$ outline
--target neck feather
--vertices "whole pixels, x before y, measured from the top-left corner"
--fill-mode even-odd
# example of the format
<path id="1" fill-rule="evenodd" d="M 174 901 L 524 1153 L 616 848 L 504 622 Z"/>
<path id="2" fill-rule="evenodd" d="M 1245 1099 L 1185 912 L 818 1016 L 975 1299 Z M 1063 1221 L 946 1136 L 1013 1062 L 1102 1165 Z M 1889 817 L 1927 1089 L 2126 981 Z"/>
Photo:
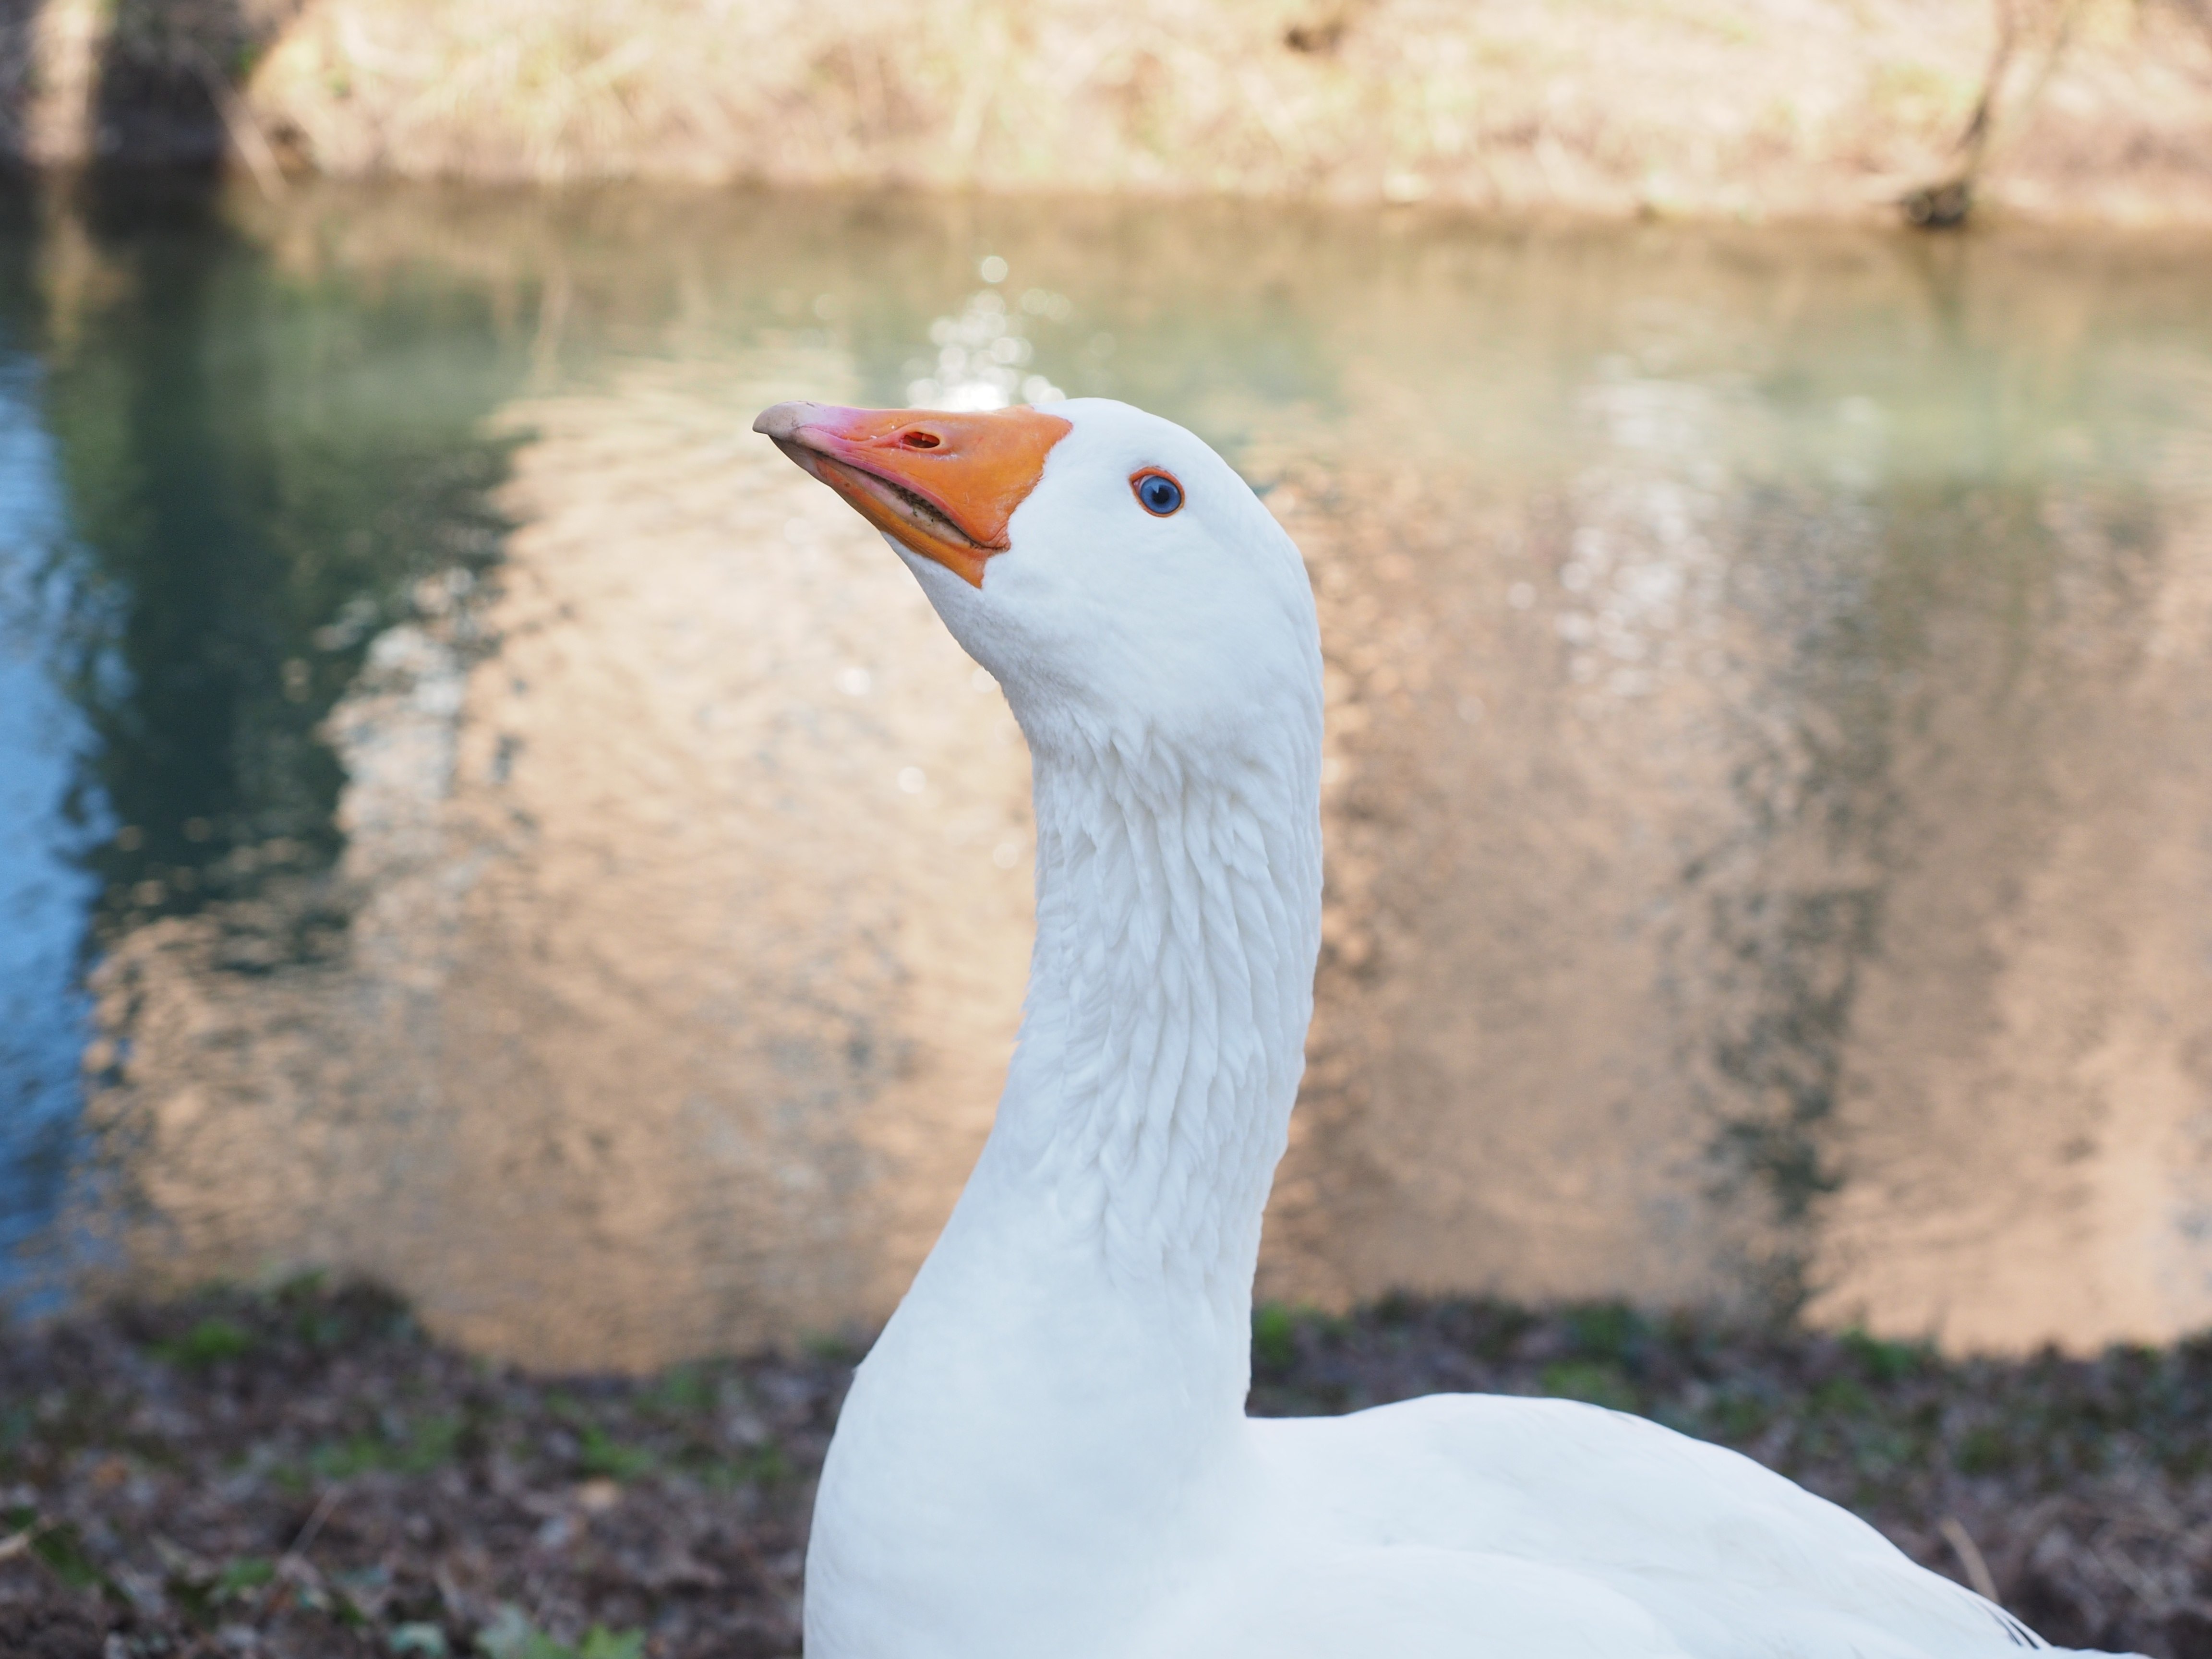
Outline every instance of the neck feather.
<path id="1" fill-rule="evenodd" d="M 1133 748 L 1110 741 L 1037 750 L 1038 931 L 1021 1042 L 979 1180 L 1047 1200 L 1061 1223 L 1093 1247 L 1111 1279 L 1128 1285 L 1176 1281 L 1215 1300 L 1248 1303 L 1267 1191 L 1284 1146 L 1301 1069 L 1319 933 L 1318 735 L 1227 764 L 1218 754 L 1199 759 L 1161 744 Z"/>

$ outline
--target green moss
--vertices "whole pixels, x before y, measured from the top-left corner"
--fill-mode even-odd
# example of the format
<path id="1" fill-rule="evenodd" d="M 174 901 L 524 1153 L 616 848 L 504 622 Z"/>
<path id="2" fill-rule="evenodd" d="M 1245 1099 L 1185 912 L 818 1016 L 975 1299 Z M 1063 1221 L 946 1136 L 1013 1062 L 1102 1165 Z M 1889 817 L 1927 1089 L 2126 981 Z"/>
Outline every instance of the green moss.
<path id="1" fill-rule="evenodd" d="M 1255 1369 L 1272 1373 L 1279 1373 L 1290 1368 L 1297 1356 L 1297 1317 L 1289 1308 L 1280 1304 L 1267 1303 L 1255 1307 L 1252 1316 L 1254 1362 Z"/>
<path id="2" fill-rule="evenodd" d="M 275 1565 L 266 1558 L 244 1557 L 228 1563 L 216 1576 L 210 1588 L 210 1598 L 217 1601 L 239 1598 L 270 1583 L 276 1577 Z"/>
<path id="3" fill-rule="evenodd" d="M 645 1634 L 637 1631 L 615 1631 L 596 1625 L 576 1644 L 562 1644 L 535 1627 L 516 1607 L 504 1607 L 494 1622 L 477 1633 L 474 1644 L 477 1651 L 490 1659 L 643 1659 Z"/>
<path id="4" fill-rule="evenodd" d="M 1546 1366 L 1540 1376 L 1540 1386 L 1545 1395 L 1586 1402 L 1619 1411 L 1633 1412 L 1639 1408 L 1638 1393 L 1620 1367 L 1610 1362 L 1562 1361 Z"/>
<path id="5" fill-rule="evenodd" d="M 252 1334 L 231 1319 L 212 1316 L 200 1320 L 183 1336 L 173 1341 L 154 1345 L 152 1351 L 157 1357 L 189 1370 L 201 1370 L 225 1361 L 239 1359 L 252 1352 L 256 1346 Z"/>
<path id="6" fill-rule="evenodd" d="M 650 1404 L 666 1415 L 684 1418 L 700 1416 L 712 1410 L 716 1402 L 717 1392 L 714 1378 L 705 1369 L 697 1365 L 679 1364 L 664 1375 L 647 1396 Z"/>
<path id="7" fill-rule="evenodd" d="M 10 1403 L 0 1407 L 0 1471 L 11 1471 L 16 1465 L 19 1451 L 29 1439 L 35 1423 L 33 1413 L 28 1405 Z"/>
<path id="8" fill-rule="evenodd" d="M 1899 1382 L 1917 1375 L 1935 1358 L 1932 1351 L 1924 1345 L 1882 1340 L 1860 1330 L 1845 1332 L 1839 1340 L 1846 1352 L 1864 1374 L 1881 1384 Z"/>
<path id="9" fill-rule="evenodd" d="M 1650 1340 L 1650 1322 L 1635 1309 L 1617 1302 L 1575 1306 L 1565 1313 L 1569 1334 L 1578 1352 L 1589 1358 L 1620 1363 L 1629 1360 Z"/>
<path id="10" fill-rule="evenodd" d="M 774 1487 L 789 1478 L 792 1472 L 788 1456 L 780 1445 L 771 1441 L 739 1457 L 710 1459 L 689 1468 L 687 1472 L 708 1491 L 726 1492 L 752 1487 Z"/>
<path id="11" fill-rule="evenodd" d="M 618 1443 L 601 1427 L 594 1424 L 583 1428 L 576 1465 L 580 1474 L 587 1477 L 605 1478 L 624 1482 L 639 1479 L 655 1472 L 660 1460 L 649 1449 Z"/>
<path id="12" fill-rule="evenodd" d="M 405 1426 L 397 1434 L 360 1434 L 317 1446 L 309 1453 L 308 1464 L 314 1474 L 326 1480 L 341 1480 L 373 1471 L 417 1475 L 429 1473 L 454 1461 L 464 1431 L 463 1420 L 456 1414 L 428 1417 Z"/>
<path id="13" fill-rule="evenodd" d="M 1971 1475 L 1996 1474 L 2012 1468 L 2017 1460 L 2014 1450 L 2007 1436 L 1997 1426 L 1984 1425 L 1970 1429 L 1960 1438 L 1953 1459 L 1954 1466 L 1962 1473 Z"/>
<path id="14" fill-rule="evenodd" d="M 1716 1390 L 1701 1415 L 1705 1419 L 1697 1432 L 1728 1442 L 1743 1443 L 1765 1431 L 1778 1413 L 1775 1403 L 1752 1389 L 1724 1386 Z"/>
<path id="15" fill-rule="evenodd" d="M 68 1522 L 42 1517 L 34 1510 L 18 1507 L 6 1513 L 5 1532 L 26 1536 L 31 1553 L 66 1585 L 76 1589 L 113 1589 L 106 1575 L 85 1547 L 75 1527 Z"/>
<path id="16" fill-rule="evenodd" d="M 1866 1416 L 1875 1409 L 1875 1402 L 1865 1386 L 1856 1378 L 1847 1376 L 1837 1376 L 1822 1382 L 1812 1391 L 1809 1404 L 1816 1414 L 1856 1418 Z"/>

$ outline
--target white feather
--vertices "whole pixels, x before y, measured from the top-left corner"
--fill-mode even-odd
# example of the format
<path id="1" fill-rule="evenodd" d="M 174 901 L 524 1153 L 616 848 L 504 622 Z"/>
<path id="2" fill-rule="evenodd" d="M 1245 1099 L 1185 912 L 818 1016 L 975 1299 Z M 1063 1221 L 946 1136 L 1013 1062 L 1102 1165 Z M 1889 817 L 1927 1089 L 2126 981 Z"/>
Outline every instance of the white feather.
<path id="1" fill-rule="evenodd" d="M 1295 548 L 1229 467 L 1188 432 L 1119 404 L 1059 404 L 1071 422 L 979 590 L 901 549 L 945 622 L 1005 687 L 1032 747 L 1038 832 L 1038 932 L 1022 1036 L 991 1139 L 944 1235 L 854 1383 L 823 1476 L 808 1562 L 805 1650 L 811 1659 L 1970 1659 L 2045 1645 L 1978 1596 L 1912 1564 L 1867 1525 L 1746 1459 L 1630 1417 L 1564 1401 L 1443 1395 L 1334 1419 L 1248 1420 L 1249 1296 L 1263 1206 L 1297 1085 L 1319 936 L 1321 667 L 1311 594 Z M 1143 512 L 1127 481 L 1146 465 L 1175 472 L 1188 499 L 1166 520 Z"/>

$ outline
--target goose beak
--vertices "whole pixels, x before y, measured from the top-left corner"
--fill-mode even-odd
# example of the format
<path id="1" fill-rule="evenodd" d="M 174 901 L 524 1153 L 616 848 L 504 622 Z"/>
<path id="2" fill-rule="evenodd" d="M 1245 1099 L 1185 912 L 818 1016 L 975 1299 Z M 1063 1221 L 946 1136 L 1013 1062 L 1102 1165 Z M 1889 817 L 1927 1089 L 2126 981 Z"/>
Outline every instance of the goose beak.
<path id="1" fill-rule="evenodd" d="M 873 526 L 915 554 L 933 560 L 980 590 L 988 558 L 1007 549 L 1009 519 L 1039 481 L 1049 451 L 1073 427 L 1066 419 L 1022 406 L 979 413 L 865 410 L 787 401 L 762 412 L 752 429 L 769 437 L 788 458 L 834 490 Z"/>

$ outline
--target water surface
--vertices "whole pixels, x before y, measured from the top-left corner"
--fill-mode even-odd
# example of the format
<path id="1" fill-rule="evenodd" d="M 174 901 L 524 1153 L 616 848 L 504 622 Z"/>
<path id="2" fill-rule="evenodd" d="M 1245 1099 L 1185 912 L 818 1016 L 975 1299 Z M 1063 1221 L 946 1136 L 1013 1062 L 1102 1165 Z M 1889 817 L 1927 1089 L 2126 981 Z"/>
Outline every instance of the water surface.
<path id="1" fill-rule="evenodd" d="M 23 207 L 8 228 L 8 518 L 12 695 L 0 722 L 23 951 L 5 969 L 24 1042 L 7 1051 L 6 1222 L 57 1258 L 162 1279 L 339 1264 L 392 1278 L 465 1340 L 542 1360 L 625 1364 L 879 1317 L 939 1224 L 984 1127 L 1012 1032 L 1029 927 L 1025 759 L 996 690 L 958 654 L 879 542 L 745 430 L 758 405 L 786 396 L 975 406 L 1062 392 L 1122 396 L 1194 425 L 1258 484 L 1309 555 L 1330 665 L 1329 906 L 1310 1081 L 1270 1222 L 1263 1290 L 1327 1303 L 1401 1287 L 1644 1297 L 1809 1297 L 1819 1313 L 1972 1345 L 2165 1336 L 2212 1316 L 2212 328 L 2201 245 L 1998 234 L 1939 240 L 1796 230 L 1529 228 L 1215 206 L 315 189 L 276 205 L 107 186 Z"/>

